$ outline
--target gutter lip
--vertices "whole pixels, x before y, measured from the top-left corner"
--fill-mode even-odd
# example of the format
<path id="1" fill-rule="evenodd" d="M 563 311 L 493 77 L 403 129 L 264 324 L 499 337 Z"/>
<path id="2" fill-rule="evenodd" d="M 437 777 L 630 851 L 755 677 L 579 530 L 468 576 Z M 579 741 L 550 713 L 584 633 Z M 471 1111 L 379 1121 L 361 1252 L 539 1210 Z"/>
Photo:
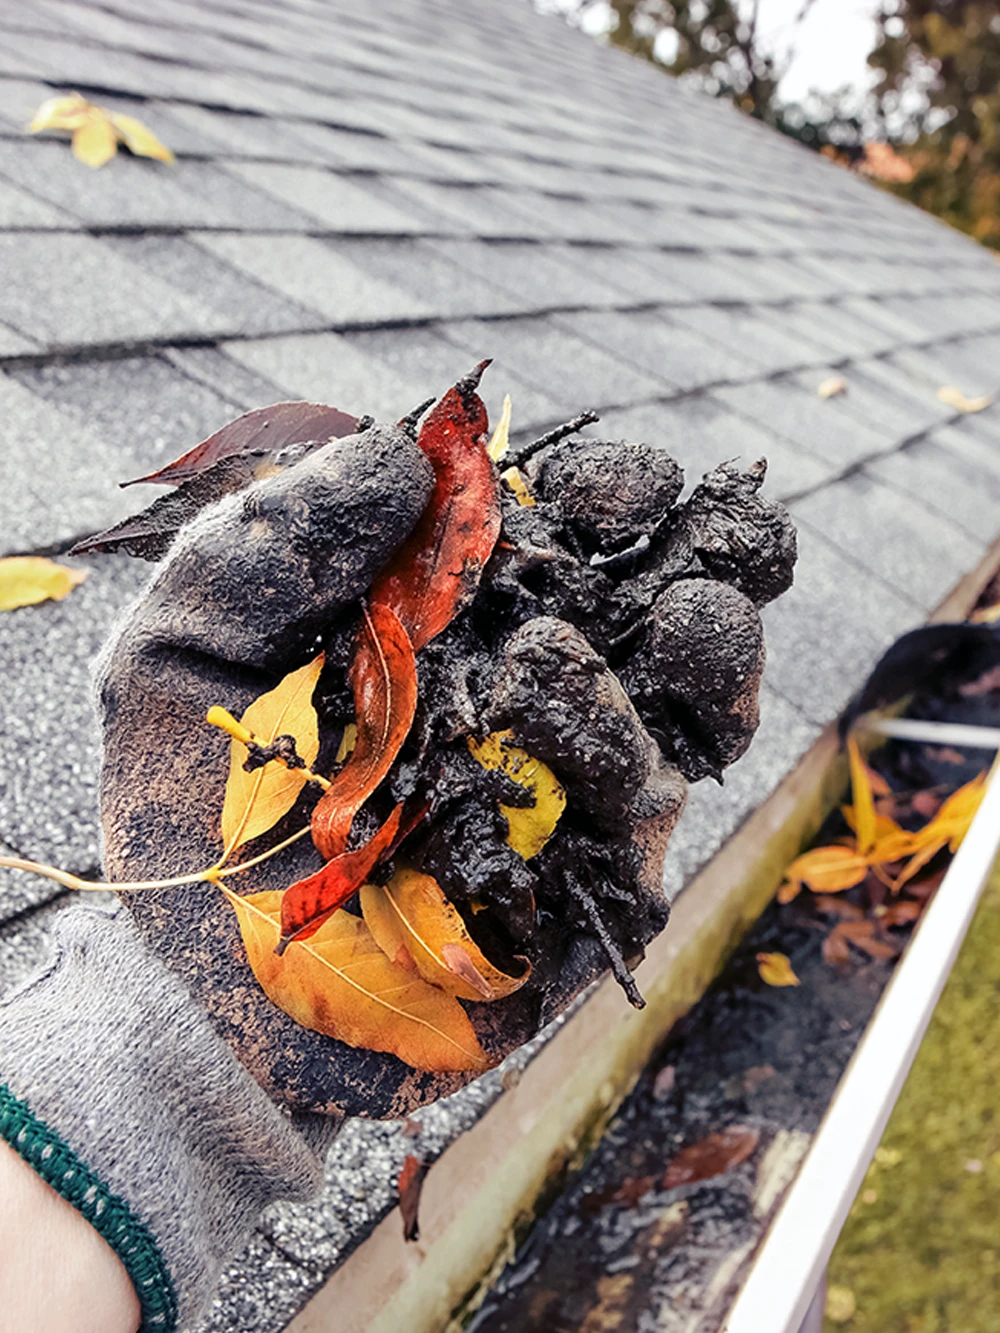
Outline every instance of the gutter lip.
<path id="1" fill-rule="evenodd" d="M 844 1075 L 801 1168 L 765 1238 L 745 1282 L 719 1333 L 800 1333 L 852 1203 L 900 1093 L 950 973 L 1000 849 L 1000 757 L 998 753 L 983 801 L 940 887 L 886 989 Z"/>

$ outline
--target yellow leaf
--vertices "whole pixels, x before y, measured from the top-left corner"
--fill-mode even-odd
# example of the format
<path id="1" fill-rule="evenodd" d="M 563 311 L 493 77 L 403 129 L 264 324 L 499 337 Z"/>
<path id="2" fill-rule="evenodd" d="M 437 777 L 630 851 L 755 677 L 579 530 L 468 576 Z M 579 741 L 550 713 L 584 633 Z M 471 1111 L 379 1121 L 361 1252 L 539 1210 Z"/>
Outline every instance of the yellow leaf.
<path id="1" fill-rule="evenodd" d="M 273 827 L 293 806 L 307 780 L 302 770 L 288 768 L 276 760 L 250 773 L 242 767 L 248 755 L 245 745 L 235 739 L 231 742 L 229 778 L 227 782 L 222 819 L 222 834 L 227 854 Z M 286 676 L 275 689 L 262 695 L 247 708 L 240 721 L 263 745 L 269 745 L 280 735 L 291 735 L 295 738 L 297 752 L 309 768 L 315 761 L 319 750 L 318 719 L 311 699 L 325 660 L 321 653 L 314 661 Z"/>
<path id="2" fill-rule="evenodd" d="M 845 394 L 848 389 L 848 381 L 842 376 L 832 376 L 822 381 L 817 390 L 818 395 L 822 400 Z"/>
<path id="3" fill-rule="evenodd" d="M 75 130 L 85 123 L 92 108 L 90 103 L 77 92 L 68 95 L 48 99 L 37 110 L 28 128 L 30 133 L 37 133 L 48 129 Z"/>
<path id="4" fill-rule="evenodd" d="M 528 486 L 526 479 L 517 467 L 510 467 L 501 474 L 501 478 L 507 485 L 513 493 L 520 507 L 535 507 L 537 503 Z"/>
<path id="5" fill-rule="evenodd" d="M 856 740 L 851 736 L 847 742 L 853 800 L 853 808 L 856 821 L 857 849 L 861 855 L 866 855 L 873 847 L 876 836 L 876 818 L 873 795 L 865 764 Z"/>
<path id="6" fill-rule="evenodd" d="M 474 758 L 487 770 L 501 770 L 516 783 L 535 795 L 534 805 L 526 808 L 509 807 L 502 804 L 498 807 L 508 822 L 508 844 L 526 860 L 538 854 L 551 836 L 565 808 L 566 800 L 564 789 L 547 766 L 512 744 L 513 731 L 506 730 L 489 734 L 482 742 L 469 737 L 467 745 Z"/>
<path id="7" fill-rule="evenodd" d="M 833 893 L 853 887 L 863 881 L 868 869 L 868 861 L 851 847 L 837 846 L 824 846 L 806 852 L 791 863 L 785 873 L 786 881 L 801 882 L 816 893 Z"/>
<path id="8" fill-rule="evenodd" d="M 385 887 L 365 883 L 360 893 L 363 916 L 378 945 L 391 960 L 410 971 L 414 965 L 422 978 L 449 994 L 470 1001 L 494 1001 L 519 989 L 531 974 L 529 965 L 520 977 L 511 977 L 489 963 L 469 934 L 462 917 L 432 877 L 405 868 L 397 871 Z"/>
<path id="9" fill-rule="evenodd" d="M 995 623 L 1000 621 L 1000 601 L 995 604 L 981 608 L 973 612 L 969 619 L 973 623 Z"/>
<path id="10" fill-rule="evenodd" d="M 376 943 L 364 921 L 338 910 L 307 940 L 294 940 L 280 957 L 274 951 L 280 937 L 281 891 L 269 891 L 242 898 L 224 891 L 235 910 L 251 968 L 268 998 L 301 1025 L 353 1046 L 390 1053 L 414 1067 L 435 1072 L 484 1070 L 489 1064 L 468 1018 L 459 1001 L 392 963 Z"/>
<path id="11" fill-rule="evenodd" d="M 44 557 L 14 556 L 0 559 L 0 612 L 52 600 L 61 600 L 74 588 L 86 579 L 88 571 L 69 568 Z"/>
<path id="12" fill-rule="evenodd" d="M 796 899 L 801 892 L 802 886 L 802 882 L 797 880 L 785 880 L 778 888 L 776 896 L 778 903 L 782 905 L 787 905 Z"/>
<path id="13" fill-rule="evenodd" d="M 869 864 L 873 866 L 881 866 L 898 860 L 912 853 L 914 846 L 914 835 L 901 827 L 887 816 L 877 816 L 876 840 L 868 855 Z"/>
<path id="14" fill-rule="evenodd" d="M 938 390 L 937 397 L 940 402 L 954 408 L 962 414 L 977 413 L 984 410 L 993 403 L 993 395 L 987 395 L 971 398 L 967 397 L 962 390 L 954 386 L 943 386 Z"/>
<path id="15" fill-rule="evenodd" d="M 133 154 L 163 161 L 172 165 L 175 161 L 174 153 L 167 147 L 140 121 L 130 116 L 113 113 L 110 118 L 119 138 Z"/>
<path id="16" fill-rule="evenodd" d="M 75 157 L 86 165 L 96 169 L 102 166 L 115 155 L 117 148 L 117 137 L 113 126 L 105 113 L 98 108 L 92 107 L 86 120 L 72 135 L 72 150 Z"/>
<path id="17" fill-rule="evenodd" d="M 790 961 L 784 953 L 769 953 L 763 952 L 756 955 L 759 974 L 767 986 L 778 987 L 788 987 L 797 986 L 801 983 L 793 970 Z"/>
<path id="18" fill-rule="evenodd" d="M 487 452 L 492 461 L 499 462 L 505 457 L 509 448 L 509 432 L 512 410 L 511 396 L 507 394 L 504 399 L 500 418 L 489 443 Z"/>

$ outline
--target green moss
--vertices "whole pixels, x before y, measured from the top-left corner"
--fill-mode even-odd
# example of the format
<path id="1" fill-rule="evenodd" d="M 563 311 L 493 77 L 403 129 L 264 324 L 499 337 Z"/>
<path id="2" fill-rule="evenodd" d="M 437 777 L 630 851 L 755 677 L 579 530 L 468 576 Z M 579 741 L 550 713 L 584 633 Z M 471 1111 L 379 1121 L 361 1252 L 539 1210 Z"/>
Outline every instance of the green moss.
<path id="1" fill-rule="evenodd" d="M 829 1282 L 853 1290 L 858 1309 L 847 1325 L 825 1322 L 827 1333 L 846 1328 L 851 1333 L 994 1333 L 1000 1325 L 1000 972 L 1000 866 L 998 862 L 903 1091 L 830 1262 Z"/>

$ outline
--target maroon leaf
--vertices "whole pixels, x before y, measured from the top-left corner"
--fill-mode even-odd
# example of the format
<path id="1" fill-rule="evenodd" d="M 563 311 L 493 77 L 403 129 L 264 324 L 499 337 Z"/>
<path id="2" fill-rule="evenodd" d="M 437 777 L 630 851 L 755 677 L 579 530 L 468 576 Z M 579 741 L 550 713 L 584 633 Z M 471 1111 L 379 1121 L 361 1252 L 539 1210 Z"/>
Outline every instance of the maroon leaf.
<path id="1" fill-rule="evenodd" d="M 140 483 L 178 484 L 189 479 L 224 458 L 245 453 L 273 454 L 291 445 L 314 442 L 318 444 L 353 434 L 357 424 L 357 418 L 327 405 L 300 401 L 278 403 L 251 411 L 229 423 L 175 460 L 150 474 L 120 484 L 127 486 Z"/>
<path id="2" fill-rule="evenodd" d="M 418 1215 L 421 1192 L 427 1168 L 416 1156 L 408 1155 L 405 1160 L 398 1179 L 399 1205 L 403 1221 L 403 1230 L 404 1240 L 408 1242 L 419 1240 L 419 1220 Z"/>
<path id="3" fill-rule="evenodd" d="M 738 1125 L 710 1135 L 698 1142 L 683 1149 L 667 1166 L 662 1183 L 662 1189 L 671 1189 L 678 1186 L 706 1180 L 731 1171 L 751 1156 L 759 1141 L 759 1131 Z"/>

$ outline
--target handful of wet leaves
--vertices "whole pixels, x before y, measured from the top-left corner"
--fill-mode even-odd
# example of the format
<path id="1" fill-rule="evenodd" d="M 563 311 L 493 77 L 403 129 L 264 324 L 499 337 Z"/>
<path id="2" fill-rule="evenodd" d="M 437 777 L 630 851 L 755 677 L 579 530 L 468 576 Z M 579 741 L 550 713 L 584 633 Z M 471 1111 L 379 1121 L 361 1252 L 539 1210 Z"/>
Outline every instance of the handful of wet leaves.
<path id="1" fill-rule="evenodd" d="M 631 971 L 669 915 L 661 887 L 664 854 L 691 780 L 715 776 L 746 750 L 758 723 L 757 695 L 764 654 L 758 607 L 790 586 L 796 537 L 784 508 L 760 497 L 765 465 L 717 467 L 681 504 L 682 470 L 662 449 L 579 437 L 590 413 L 515 451 L 508 446 L 509 404 L 492 438 L 478 387 L 486 362 L 441 397 L 389 426 L 312 403 L 278 404 L 243 416 L 149 479 L 175 488 L 148 509 L 77 548 L 165 559 L 108 653 L 101 685 L 105 730 L 102 812 L 109 874 L 151 947 L 180 972 L 244 1062 L 275 1095 L 298 1108 L 393 1116 L 452 1090 L 520 1045 L 609 967 L 634 1005 L 643 1003 Z"/>

